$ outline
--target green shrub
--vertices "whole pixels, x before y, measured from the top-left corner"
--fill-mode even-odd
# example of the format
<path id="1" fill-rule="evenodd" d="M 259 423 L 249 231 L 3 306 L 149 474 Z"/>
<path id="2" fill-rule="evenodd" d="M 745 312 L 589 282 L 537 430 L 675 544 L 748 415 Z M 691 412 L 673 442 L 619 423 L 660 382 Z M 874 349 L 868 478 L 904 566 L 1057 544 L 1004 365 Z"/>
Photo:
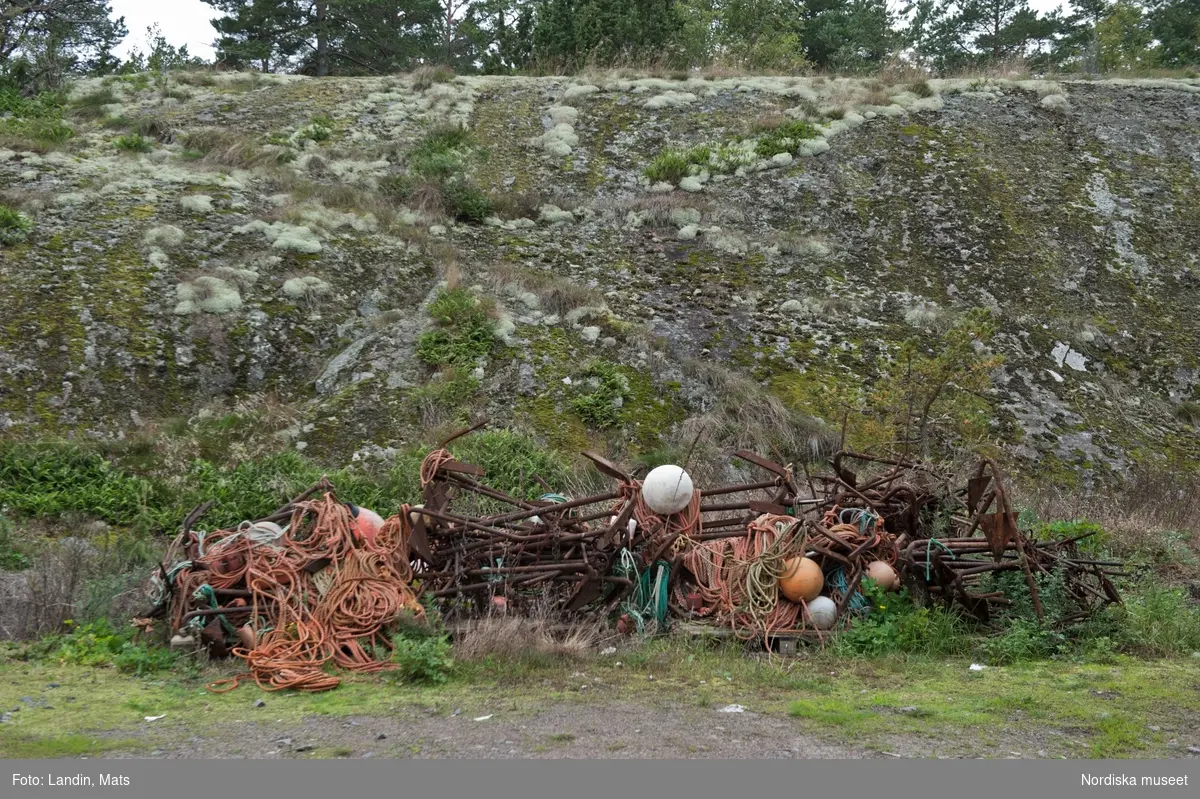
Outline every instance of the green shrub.
<path id="1" fill-rule="evenodd" d="M 15 528 L 12 522 L 0 514 L 0 571 L 18 571 L 28 568 L 30 564 L 30 560 L 16 534 Z"/>
<path id="2" fill-rule="evenodd" d="M 490 198 L 476 184 L 463 180 L 453 180 L 445 183 L 442 188 L 443 203 L 448 214 L 461 221 L 479 223 L 493 214 L 493 206 Z"/>
<path id="3" fill-rule="evenodd" d="M 398 666 L 394 673 L 408 681 L 440 684 L 446 682 L 453 664 L 451 654 L 452 648 L 447 636 L 443 634 L 435 634 L 423 635 L 406 631 L 392 637 L 393 649 L 391 660 Z"/>
<path id="4" fill-rule="evenodd" d="M 23 241 L 32 227 L 32 222 L 25 216 L 19 212 L 5 205 L 0 205 L 0 245 L 11 245 Z"/>
<path id="5" fill-rule="evenodd" d="M 113 665 L 121 671 L 142 676 L 171 667 L 177 659 L 176 653 L 164 648 L 134 643 L 132 630 L 116 630 L 107 619 L 79 625 L 67 621 L 71 629 L 66 633 L 50 639 L 51 648 L 47 647 L 49 657 L 70 664 L 95 667 Z"/>
<path id="6" fill-rule="evenodd" d="M 324 142 L 332 139 L 334 123 L 332 119 L 327 116 L 321 115 L 313 118 L 310 124 L 298 131 L 296 138 L 299 140 L 311 140 L 317 142 Z"/>
<path id="7" fill-rule="evenodd" d="M 410 172 L 415 175 L 431 179 L 446 179 L 462 171 L 466 152 L 470 148 L 472 141 L 469 131 L 461 125 L 448 124 L 434 127 L 408 151 L 407 158 Z"/>
<path id="8" fill-rule="evenodd" d="M 838 654 L 855 657 L 875 657 L 895 653 L 903 653 L 931 657 L 942 657 L 960 654 L 969 649 L 970 641 L 964 620 L 952 610 L 948 610 L 941 606 L 917 607 L 905 589 L 895 593 L 883 593 L 869 580 L 864 582 L 862 590 L 871 604 L 871 611 L 864 617 L 855 619 L 851 625 L 834 639 L 834 649 Z"/>
<path id="9" fill-rule="evenodd" d="M 1001 634 L 984 640 L 981 645 L 981 649 L 987 660 L 996 665 L 1005 665 L 1030 660 L 1046 659 L 1055 656 L 1064 650 L 1068 642 L 1067 637 L 1062 633 L 1051 629 L 1032 619 L 1017 618 L 1013 620 Z"/>
<path id="10" fill-rule="evenodd" d="M 486 306 L 467 290 L 456 288 L 440 292 L 430 305 L 429 312 L 439 329 L 428 331 L 419 337 L 416 350 L 417 358 L 431 366 L 449 366 L 472 368 L 491 351 L 494 340 L 494 325 Z"/>
<path id="11" fill-rule="evenodd" d="M 1126 588 L 1122 605 L 1109 607 L 1108 611 L 1113 617 L 1122 645 L 1138 654 L 1152 656 L 1167 656 L 1200 651 L 1200 608 L 1190 603 L 1184 589 L 1164 586 L 1152 581 L 1145 581 Z"/>
<path id="12" fill-rule="evenodd" d="M 149 139 L 137 133 L 130 133 L 118 137 L 114 141 L 114 145 L 119 149 L 124 151 L 140 153 L 149 153 L 153 148 L 153 142 Z"/>
<path id="13" fill-rule="evenodd" d="M 794 153 L 798 147 L 801 140 L 816 138 L 819 134 L 815 127 L 807 121 L 801 120 L 792 120 L 781 125 L 760 135 L 755 146 L 755 152 L 759 157 L 768 158 L 781 153 Z"/>

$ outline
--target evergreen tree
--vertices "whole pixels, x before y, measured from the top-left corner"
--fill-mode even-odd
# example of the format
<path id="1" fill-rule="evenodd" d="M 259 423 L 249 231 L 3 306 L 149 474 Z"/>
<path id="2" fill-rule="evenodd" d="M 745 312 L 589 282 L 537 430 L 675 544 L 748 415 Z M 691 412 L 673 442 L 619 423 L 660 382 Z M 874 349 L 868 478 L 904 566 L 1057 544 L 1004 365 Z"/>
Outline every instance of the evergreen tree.
<path id="1" fill-rule="evenodd" d="M 1143 9 L 1128 0 L 1118 0 L 1111 8 L 1108 13 L 1097 25 L 1098 56 L 1100 69 L 1105 72 L 1126 71 L 1155 66 L 1155 54 L 1151 49 L 1153 35 Z"/>
<path id="2" fill-rule="evenodd" d="M 309 33 L 306 29 L 304 8 L 300 3 L 289 0 L 203 0 L 207 4 L 224 14 L 211 22 L 220 35 L 216 43 L 217 61 L 235 69 L 240 69 L 252 66 L 264 72 L 272 72 L 287 67 L 293 58 L 307 48 Z"/>
<path id="3" fill-rule="evenodd" d="M 894 28 L 895 20 L 888 7 L 887 0 L 818 0 L 806 4 L 803 26 L 803 40 L 807 59 L 815 65 L 840 71 L 865 71 L 879 66 L 892 54 L 898 36 Z"/>
<path id="4" fill-rule="evenodd" d="M 1163 66 L 1175 67 L 1200 65 L 1200 0 L 1150 0 L 1148 7 L 1149 31 L 1157 41 L 1158 63 Z"/>
<path id="5" fill-rule="evenodd" d="M 534 52 L 543 68 L 570 69 L 591 61 L 607 64 L 629 61 L 670 59 L 678 35 L 682 28 L 682 19 L 673 0 L 546 0 L 539 10 L 533 34 Z"/>
<path id="6" fill-rule="evenodd" d="M 109 0 L 0 0 L 0 79 L 31 91 L 55 88 L 69 75 L 88 74 L 105 74 L 116 70 L 120 63 L 112 52 L 127 33 L 123 18 L 113 18 Z"/>

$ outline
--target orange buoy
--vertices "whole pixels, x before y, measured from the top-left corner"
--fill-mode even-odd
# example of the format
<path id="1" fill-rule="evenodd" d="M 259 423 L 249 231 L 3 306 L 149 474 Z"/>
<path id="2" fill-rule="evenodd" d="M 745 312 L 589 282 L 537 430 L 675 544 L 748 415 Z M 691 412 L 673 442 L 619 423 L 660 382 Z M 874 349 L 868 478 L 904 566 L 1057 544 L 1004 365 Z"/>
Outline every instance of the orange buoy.
<path id="1" fill-rule="evenodd" d="M 779 580 L 779 588 L 786 598 L 793 602 L 810 601 L 819 595 L 824 585 L 823 573 L 816 562 L 806 557 L 788 559 L 785 563 L 783 573 Z"/>
<path id="2" fill-rule="evenodd" d="M 373 544 L 377 533 L 382 528 L 384 521 L 378 514 L 369 509 L 361 507 L 355 507 L 354 512 L 356 530 L 366 542 Z"/>
<path id="3" fill-rule="evenodd" d="M 882 561 L 877 560 L 870 563 L 867 568 L 867 577 L 871 578 L 882 590 L 889 591 L 895 589 L 898 583 L 898 576 L 894 568 L 887 563 Z"/>
<path id="4" fill-rule="evenodd" d="M 257 639 L 256 634 L 251 626 L 248 624 L 238 629 L 238 635 L 239 641 L 242 647 L 247 650 L 254 650 L 256 647 Z"/>

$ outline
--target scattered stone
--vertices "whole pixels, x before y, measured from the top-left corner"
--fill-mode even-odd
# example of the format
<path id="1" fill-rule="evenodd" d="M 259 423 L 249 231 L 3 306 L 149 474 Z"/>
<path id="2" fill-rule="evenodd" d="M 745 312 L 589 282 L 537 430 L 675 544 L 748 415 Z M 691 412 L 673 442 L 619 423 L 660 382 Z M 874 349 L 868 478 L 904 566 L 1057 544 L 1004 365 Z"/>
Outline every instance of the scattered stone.
<path id="1" fill-rule="evenodd" d="M 258 699 L 252 704 L 256 708 L 261 708 L 266 706 L 266 702 L 262 699 Z"/>

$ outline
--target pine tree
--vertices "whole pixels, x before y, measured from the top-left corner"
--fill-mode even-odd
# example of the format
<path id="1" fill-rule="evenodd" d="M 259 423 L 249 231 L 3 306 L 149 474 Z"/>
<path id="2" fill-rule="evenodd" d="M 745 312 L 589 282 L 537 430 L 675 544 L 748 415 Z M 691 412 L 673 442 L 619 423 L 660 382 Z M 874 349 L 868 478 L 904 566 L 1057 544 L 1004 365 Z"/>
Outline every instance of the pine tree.
<path id="1" fill-rule="evenodd" d="M 1151 0 L 1148 4 L 1148 15 L 1149 30 L 1158 43 L 1158 63 L 1163 66 L 1175 67 L 1200 65 L 1200 0 Z"/>
<path id="2" fill-rule="evenodd" d="M 55 88 L 70 74 L 103 74 L 115 70 L 119 63 L 112 51 L 127 33 L 123 18 L 113 18 L 109 0 L 4 0 L 0 4 L 0 78 L 32 91 Z"/>

